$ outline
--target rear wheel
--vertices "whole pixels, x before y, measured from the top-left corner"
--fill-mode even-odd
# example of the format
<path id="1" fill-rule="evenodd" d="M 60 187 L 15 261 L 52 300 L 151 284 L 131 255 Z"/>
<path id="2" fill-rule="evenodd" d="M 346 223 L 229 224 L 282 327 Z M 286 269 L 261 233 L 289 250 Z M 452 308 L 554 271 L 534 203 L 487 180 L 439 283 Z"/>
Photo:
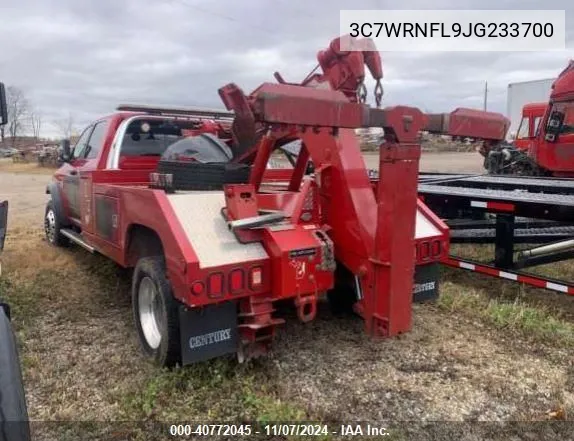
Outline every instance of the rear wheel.
<path id="1" fill-rule="evenodd" d="M 151 359 L 160 366 L 171 367 L 181 363 L 181 357 L 178 309 L 179 303 L 174 299 L 171 288 L 166 276 L 164 259 L 158 256 L 141 258 L 136 265 L 133 276 L 132 291 L 132 307 L 141 348 L 146 356 Z"/>
<path id="2" fill-rule="evenodd" d="M 53 201 L 50 200 L 46 207 L 44 221 L 44 226 L 46 239 L 53 245 L 58 246 L 64 246 L 68 243 L 66 238 L 60 233 L 61 227 L 61 220 L 57 212 L 54 207 Z"/>

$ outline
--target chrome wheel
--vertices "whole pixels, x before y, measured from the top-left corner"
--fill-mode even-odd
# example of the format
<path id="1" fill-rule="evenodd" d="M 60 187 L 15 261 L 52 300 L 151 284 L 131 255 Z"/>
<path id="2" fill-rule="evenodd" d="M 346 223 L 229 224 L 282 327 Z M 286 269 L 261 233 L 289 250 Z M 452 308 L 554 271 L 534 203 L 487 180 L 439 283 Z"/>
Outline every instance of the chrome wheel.
<path id="1" fill-rule="evenodd" d="M 157 349 L 162 341 L 161 331 L 164 323 L 164 319 L 161 306 L 160 296 L 153 280 L 148 277 L 143 277 L 140 283 L 138 291 L 138 308 L 140 325 L 146 342 L 151 349 Z"/>
<path id="2" fill-rule="evenodd" d="M 50 243 L 54 243 L 56 235 L 56 217 L 54 212 L 51 208 L 47 210 L 45 217 L 45 233 L 47 238 Z"/>

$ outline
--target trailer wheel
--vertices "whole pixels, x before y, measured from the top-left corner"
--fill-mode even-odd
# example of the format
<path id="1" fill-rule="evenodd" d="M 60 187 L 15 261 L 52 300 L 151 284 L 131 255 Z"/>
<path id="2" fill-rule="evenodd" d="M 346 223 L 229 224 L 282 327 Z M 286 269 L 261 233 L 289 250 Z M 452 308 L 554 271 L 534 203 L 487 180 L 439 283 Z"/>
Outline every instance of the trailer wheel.
<path id="1" fill-rule="evenodd" d="M 17 348 L 15 338 L 9 321 L 2 307 L 0 307 L 0 441 L 30 441 L 30 435 L 27 410 Z"/>
<path id="2" fill-rule="evenodd" d="M 165 263 L 163 257 L 155 256 L 141 258 L 136 265 L 133 276 L 132 291 L 132 307 L 140 344 L 145 355 L 159 365 L 163 367 L 172 367 L 181 362 L 180 338 L 178 308 L 179 304 L 173 297 L 171 287 L 166 277 Z"/>
<path id="3" fill-rule="evenodd" d="M 176 190 L 222 190 L 224 184 L 234 184 L 247 183 L 249 179 L 250 167 L 244 164 L 226 163 L 205 163 L 182 161 L 162 160 L 158 163 L 157 172 L 165 174 L 171 174 L 173 177 L 173 188 Z"/>
<path id="4" fill-rule="evenodd" d="M 55 210 L 53 201 L 51 199 L 46 206 L 44 221 L 44 226 L 46 238 L 51 245 L 58 246 L 64 246 L 68 244 L 67 240 L 60 232 L 62 225 L 57 211 Z"/>

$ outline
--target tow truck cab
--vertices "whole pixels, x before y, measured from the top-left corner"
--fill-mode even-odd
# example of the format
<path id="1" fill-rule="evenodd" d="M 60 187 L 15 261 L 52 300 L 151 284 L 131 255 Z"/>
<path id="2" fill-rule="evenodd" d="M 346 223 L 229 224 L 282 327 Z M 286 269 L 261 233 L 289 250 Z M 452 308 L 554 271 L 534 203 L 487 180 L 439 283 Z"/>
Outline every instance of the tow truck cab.
<path id="1" fill-rule="evenodd" d="M 132 292 L 135 316 L 144 352 L 163 365 L 186 364 L 237 350 L 245 342 L 251 343 L 248 356 L 265 351 L 279 319 L 272 317 L 272 301 L 294 298 L 300 320 L 314 319 L 318 297 L 335 286 L 335 245 L 322 225 L 320 189 L 311 177 L 305 178 L 301 188 L 291 191 L 261 188 L 257 193 L 249 183 L 211 190 L 191 191 L 173 190 L 170 186 L 172 177 L 157 172 L 161 157 L 168 147 L 183 139 L 206 136 L 220 147 L 233 145 L 230 133 L 233 115 L 198 111 L 165 111 L 161 112 L 143 111 L 120 111 L 96 121 L 82 132 L 73 150 L 64 145 L 63 162 L 46 191 L 52 196 L 46 210 L 45 227 L 48 240 L 55 245 L 71 241 L 87 249 L 107 256 L 123 267 L 135 268 Z M 436 262 L 448 253 L 447 228 L 420 202 L 417 217 L 416 257 L 423 268 L 417 278 L 415 294 L 427 298 L 437 295 Z M 169 319 L 157 321 L 156 297 L 167 290 L 167 296 L 160 306 Z M 177 321 L 178 336 L 169 335 L 171 320 Z M 356 278 L 351 280 L 351 290 L 359 284 Z M 179 348 L 174 348 L 173 339 L 182 341 Z M 175 301 L 173 309 L 168 299 L 172 294 Z M 197 162 L 192 151 L 189 163 Z"/>

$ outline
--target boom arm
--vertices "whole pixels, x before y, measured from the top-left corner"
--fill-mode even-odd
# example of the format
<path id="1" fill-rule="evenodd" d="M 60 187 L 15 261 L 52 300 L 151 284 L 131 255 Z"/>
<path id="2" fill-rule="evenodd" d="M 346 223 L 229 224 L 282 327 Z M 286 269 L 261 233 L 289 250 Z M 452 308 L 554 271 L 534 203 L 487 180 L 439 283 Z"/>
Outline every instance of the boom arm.
<path id="1" fill-rule="evenodd" d="M 462 108 L 457 108 L 452 113 L 428 114 L 428 122 L 424 129 L 431 133 L 448 135 L 456 137 L 465 137 L 497 142 L 504 140 L 510 125 L 509 119 L 499 113 L 489 112 L 472 109 Z"/>

